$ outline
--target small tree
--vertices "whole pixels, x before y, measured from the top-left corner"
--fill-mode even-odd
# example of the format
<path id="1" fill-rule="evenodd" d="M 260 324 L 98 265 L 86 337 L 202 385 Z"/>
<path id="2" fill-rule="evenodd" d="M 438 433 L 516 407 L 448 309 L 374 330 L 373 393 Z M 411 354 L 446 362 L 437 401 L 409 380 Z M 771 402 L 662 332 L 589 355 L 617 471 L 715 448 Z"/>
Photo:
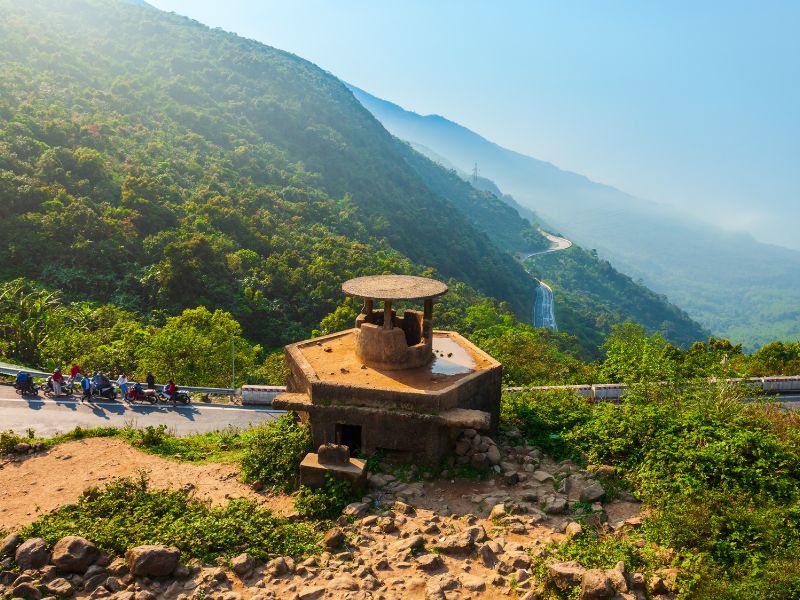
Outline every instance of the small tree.
<path id="1" fill-rule="evenodd" d="M 212 313 L 204 307 L 184 310 L 181 315 L 168 318 L 164 327 L 153 335 L 141 352 L 139 364 L 140 374 L 152 371 L 157 380 L 165 381 L 170 378 L 188 385 L 201 385 L 225 387 L 231 385 L 232 342 L 235 355 L 237 381 L 241 381 L 254 367 L 260 348 L 249 343 L 241 334 L 241 327 L 228 311 L 217 310 Z"/>

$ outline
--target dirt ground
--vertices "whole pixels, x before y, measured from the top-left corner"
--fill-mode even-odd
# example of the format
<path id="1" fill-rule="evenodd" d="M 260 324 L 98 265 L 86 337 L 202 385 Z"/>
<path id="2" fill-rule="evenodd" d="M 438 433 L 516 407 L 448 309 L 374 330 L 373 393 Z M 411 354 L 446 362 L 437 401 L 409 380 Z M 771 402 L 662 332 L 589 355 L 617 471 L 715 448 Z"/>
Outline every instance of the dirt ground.
<path id="1" fill-rule="evenodd" d="M 0 462 L 0 529 L 15 529 L 36 520 L 37 512 L 47 512 L 66 504 L 75 502 L 84 490 L 93 486 L 100 486 L 118 477 L 135 477 L 140 470 L 147 473 L 153 486 L 163 488 L 191 486 L 197 496 L 222 505 L 232 498 L 245 497 L 260 501 L 276 512 L 286 514 L 292 512 L 292 498 L 281 494 L 276 496 L 260 494 L 238 480 L 238 470 L 235 465 L 219 464 L 197 465 L 172 461 L 140 451 L 122 440 L 103 438 L 91 438 L 60 445 L 49 451 L 13 461 Z"/>

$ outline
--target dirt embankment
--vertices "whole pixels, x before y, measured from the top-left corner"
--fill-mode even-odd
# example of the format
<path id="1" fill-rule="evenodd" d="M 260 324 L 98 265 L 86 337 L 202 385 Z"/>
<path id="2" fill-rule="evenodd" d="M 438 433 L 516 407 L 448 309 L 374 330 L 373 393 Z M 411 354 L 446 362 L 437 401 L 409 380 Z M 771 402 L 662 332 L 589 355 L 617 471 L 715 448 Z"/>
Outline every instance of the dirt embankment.
<path id="1" fill-rule="evenodd" d="M 176 462 L 140 451 L 122 440 L 105 438 L 92 438 L 63 444 L 47 452 L 0 463 L 0 529 L 15 529 L 34 521 L 38 515 L 76 501 L 83 491 L 92 486 L 101 486 L 115 478 L 136 476 L 140 472 L 146 472 L 154 488 L 191 488 L 199 498 L 209 500 L 215 504 L 224 504 L 231 498 L 244 497 L 263 502 L 276 512 L 287 514 L 292 511 L 292 499 L 287 496 L 268 496 L 258 493 L 238 480 L 239 472 L 235 465 L 218 463 L 202 465 Z"/>

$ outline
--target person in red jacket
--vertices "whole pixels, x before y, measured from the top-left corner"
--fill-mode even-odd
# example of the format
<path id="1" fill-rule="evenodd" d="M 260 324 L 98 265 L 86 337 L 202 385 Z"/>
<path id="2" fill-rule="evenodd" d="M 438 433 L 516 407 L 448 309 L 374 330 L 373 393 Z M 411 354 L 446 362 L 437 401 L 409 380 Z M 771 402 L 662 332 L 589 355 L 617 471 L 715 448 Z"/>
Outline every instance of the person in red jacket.
<path id="1" fill-rule="evenodd" d="M 53 373 L 51 377 L 53 389 L 53 395 L 57 396 L 62 394 L 62 387 L 64 380 L 64 378 L 60 368 L 56 368 Z"/>
<path id="2" fill-rule="evenodd" d="M 171 378 L 167 385 L 164 389 L 164 392 L 167 394 L 174 404 L 176 403 L 177 393 L 177 386 Z"/>
<path id="3" fill-rule="evenodd" d="M 70 380 L 74 380 L 78 374 L 80 374 L 81 370 L 77 363 L 73 363 L 70 369 Z"/>

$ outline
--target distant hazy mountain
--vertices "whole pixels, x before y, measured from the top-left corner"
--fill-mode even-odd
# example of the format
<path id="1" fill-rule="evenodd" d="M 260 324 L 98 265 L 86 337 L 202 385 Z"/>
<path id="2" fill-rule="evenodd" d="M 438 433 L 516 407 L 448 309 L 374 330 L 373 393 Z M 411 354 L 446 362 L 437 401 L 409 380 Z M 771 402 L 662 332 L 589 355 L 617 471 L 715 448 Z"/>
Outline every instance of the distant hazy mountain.
<path id="1" fill-rule="evenodd" d="M 501 147 L 466 128 L 440 116 L 421 116 L 351 86 L 356 96 L 393 134 L 412 143 L 422 152 L 430 152 L 432 159 L 443 157 L 458 170 L 469 173 L 476 162 L 481 173 L 495 182 L 522 205 L 534 211 L 559 232 L 607 257 L 619 268 L 666 296 L 715 333 L 736 339 L 751 348 L 770 340 L 800 338 L 800 252 L 758 242 L 748 235 L 729 233 L 673 213 L 669 207 L 645 201 L 577 174 L 559 169 L 553 165 Z"/>

